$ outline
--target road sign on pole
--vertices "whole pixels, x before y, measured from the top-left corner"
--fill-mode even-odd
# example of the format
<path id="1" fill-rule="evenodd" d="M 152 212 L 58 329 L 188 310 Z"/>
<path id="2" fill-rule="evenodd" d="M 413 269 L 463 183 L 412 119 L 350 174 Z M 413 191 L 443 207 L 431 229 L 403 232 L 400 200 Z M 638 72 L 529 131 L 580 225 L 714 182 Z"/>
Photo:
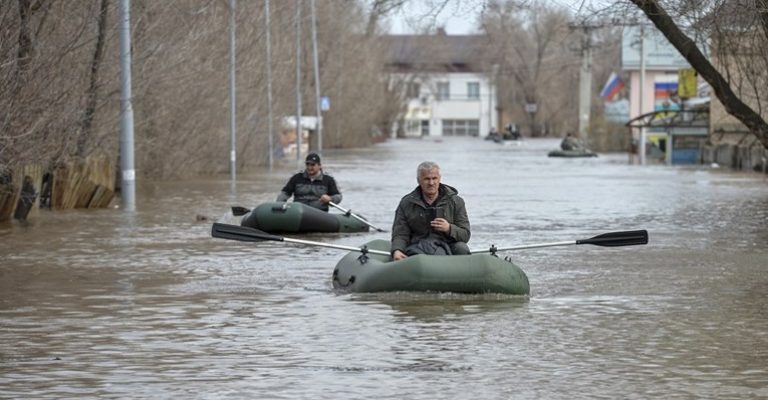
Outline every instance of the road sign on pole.
<path id="1" fill-rule="evenodd" d="M 321 110 L 324 111 L 328 111 L 330 108 L 330 98 L 327 96 L 322 96 L 320 100 Z"/>

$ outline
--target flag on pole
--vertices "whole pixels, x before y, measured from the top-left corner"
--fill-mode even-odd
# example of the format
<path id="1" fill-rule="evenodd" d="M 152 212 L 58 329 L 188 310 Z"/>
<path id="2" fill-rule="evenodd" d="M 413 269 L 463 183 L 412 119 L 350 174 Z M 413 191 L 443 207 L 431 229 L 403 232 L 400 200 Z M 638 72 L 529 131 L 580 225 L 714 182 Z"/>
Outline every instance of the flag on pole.
<path id="1" fill-rule="evenodd" d="M 607 101 L 612 101 L 617 94 L 624 88 L 624 83 L 616 73 L 611 73 L 611 74 L 608 80 L 599 95 Z"/>

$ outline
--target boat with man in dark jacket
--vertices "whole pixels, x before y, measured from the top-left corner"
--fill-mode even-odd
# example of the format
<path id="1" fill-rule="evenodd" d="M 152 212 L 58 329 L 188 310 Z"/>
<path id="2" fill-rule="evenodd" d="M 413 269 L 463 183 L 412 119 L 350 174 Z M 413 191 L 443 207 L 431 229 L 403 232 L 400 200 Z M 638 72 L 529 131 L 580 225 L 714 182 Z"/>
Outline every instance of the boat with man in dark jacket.
<path id="1" fill-rule="evenodd" d="M 241 226 L 249 227 L 272 233 L 282 232 L 295 233 L 330 232 L 369 232 L 369 225 L 349 213 L 345 214 L 326 212 L 299 202 L 267 202 L 259 205 L 242 217 Z"/>
<path id="2" fill-rule="evenodd" d="M 395 262 L 388 254 L 391 248 L 389 241 L 379 239 L 366 243 L 363 249 L 378 251 L 361 254 L 359 250 L 350 252 L 338 262 L 333 272 L 332 280 L 333 288 L 354 292 L 426 291 L 433 292 L 447 292 L 477 294 L 482 293 L 497 293 L 519 295 L 528 295 L 530 291 L 528 277 L 521 268 L 507 259 L 486 253 L 467 255 L 414 255 Z"/>

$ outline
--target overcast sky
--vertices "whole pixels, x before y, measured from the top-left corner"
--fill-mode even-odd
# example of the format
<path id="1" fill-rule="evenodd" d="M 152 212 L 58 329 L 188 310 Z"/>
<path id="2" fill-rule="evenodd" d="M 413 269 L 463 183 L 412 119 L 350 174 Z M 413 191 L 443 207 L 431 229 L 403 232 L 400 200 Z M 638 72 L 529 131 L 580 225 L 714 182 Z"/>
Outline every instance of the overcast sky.
<path id="1" fill-rule="evenodd" d="M 448 34 L 456 35 L 476 33 L 477 18 L 482 10 L 483 0 L 474 0 L 452 1 L 445 7 L 437 10 L 436 0 L 426 1 L 411 1 L 399 12 L 389 19 L 391 34 L 408 34 L 417 33 L 421 26 L 429 26 L 433 27 L 444 26 Z"/>
<path id="2" fill-rule="evenodd" d="M 458 35 L 478 33 L 477 28 L 479 17 L 488 0 L 428 0 L 412 0 L 407 2 L 401 10 L 388 19 L 390 34 L 410 34 L 417 33 L 426 26 L 433 28 L 440 26 L 445 27 L 447 34 Z M 555 3 L 570 9 L 574 13 L 581 11 L 586 7 L 605 4 L 605 0 L 540 0 Z M 444 3 L 445 7 L 440 8 Z"/>

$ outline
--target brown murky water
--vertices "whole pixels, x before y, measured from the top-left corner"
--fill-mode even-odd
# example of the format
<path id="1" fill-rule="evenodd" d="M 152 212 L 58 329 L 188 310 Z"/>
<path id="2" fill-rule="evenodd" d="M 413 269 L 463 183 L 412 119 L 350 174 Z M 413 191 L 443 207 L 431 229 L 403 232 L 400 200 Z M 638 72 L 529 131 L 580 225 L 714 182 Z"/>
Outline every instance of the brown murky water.
<path id="1" fill-rule="evenodd" d="M 768 398 L 768 184 L 761 177 L 700 168 L 639 167 L 626 165 L 626 154 L 602 155 L 595 159 L 549 159 L 545 153 L 558 145 L 554 140 L 530 140 L 519 146 L 504 146 L 476 139 L 396 141 L 361 150 L 325 153 L 324 167 L 338 179 L 345 198 L 341 205 L 363 214 L 375 224 L 389 229 L 398 199 L 415 186 L 415 165 L 428 158 L 443 166 L 443 181 L 458 188 L 466 201 L 472 225 L 471 249 L 570 240 L 618 230 L 648 229 L 650 245 L 619 248 L 577 246 L 523 250 L 509 253 L 530 277 L 531 297 L 411 293 L 343 294 L 331 290 L 330 274 L 343 251 L 278 243 L 243 243 L 210 238 L 210 222 L 196 222 L 197 213 L 222 221 L 237 221 L 227 212 L 232 204 L 249 207 L 274 198 L 296 164 L 256 176 L 241 177 L 233 193 L 228 179 L 167 182 L 139 182 L 138 212 L 129 215 L 118 210 L 46 212 L 29 224 L 0 225 L 0 398 L 348 398 L 415 399 L 442 398 Z M 387 235 L 373 232 L 362 234 L 307 235 L 304 239 L 356 246 Z"/>

